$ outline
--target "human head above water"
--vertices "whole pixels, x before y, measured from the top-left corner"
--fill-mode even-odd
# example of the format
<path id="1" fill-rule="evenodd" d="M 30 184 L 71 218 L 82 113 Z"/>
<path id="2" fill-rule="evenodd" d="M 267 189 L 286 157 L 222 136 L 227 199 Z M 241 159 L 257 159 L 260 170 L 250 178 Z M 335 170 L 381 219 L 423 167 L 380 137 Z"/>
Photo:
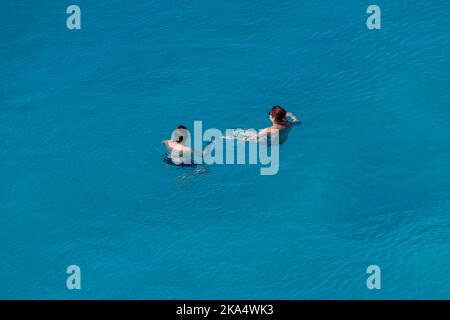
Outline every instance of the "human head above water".
<path id="1" fill-rule="evenodd" d="M 275 105 L 277 106 L 272 107 L 271 112 L 270 110 L 269 115 L 272 121 L 276 122 L 280 122 L 278 123 L 285 121 L 286 116 L 287 112 L 281 106 Z"/>
<path id="2" fill-rule="evenodd" d="M 179 125 L 176 129 L 174 135 L 174 141 L 180 143 L 181 143 L 184 141 L 186 141 L 188 133 L 187 131 L 187 127 L 186 127 L 183 125 Z"/>

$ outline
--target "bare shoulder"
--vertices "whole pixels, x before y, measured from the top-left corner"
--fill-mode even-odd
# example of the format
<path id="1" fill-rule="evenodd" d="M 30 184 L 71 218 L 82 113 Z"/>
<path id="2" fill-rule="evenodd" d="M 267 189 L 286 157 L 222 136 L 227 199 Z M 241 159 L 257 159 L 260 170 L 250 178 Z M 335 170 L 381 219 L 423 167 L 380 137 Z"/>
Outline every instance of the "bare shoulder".
<path id="1" fill-rule="evenodd" d="M 170 140 L 163 140 L 162 143 L 168 147 L 173 147 L 173 144 L 174 142 Z"/>

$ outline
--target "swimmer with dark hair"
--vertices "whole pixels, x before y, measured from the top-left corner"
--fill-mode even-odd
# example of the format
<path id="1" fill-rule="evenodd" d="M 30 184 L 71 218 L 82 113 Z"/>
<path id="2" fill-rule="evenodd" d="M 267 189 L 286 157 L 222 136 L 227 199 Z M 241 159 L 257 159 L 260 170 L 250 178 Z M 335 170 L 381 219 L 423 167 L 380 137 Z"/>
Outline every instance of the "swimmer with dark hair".
<path id="1" fill-rule="evenodd" d="M 301 121 L 292 113 L 287 111 L 278 105 L 273 107 L 269 113 L 269 118 L 272 122 L 272 126 L 266 128 L 259 132 L 258 136 L 260 140 L 266 138 L 268 138 L 272 135 L 278 135 L 280 145 L 287 141 L 288 135 L 292 127 L 296 126 L 301 125 Z M 292 119 L 289 122 L 288 118 Z"/>
<path id="2" fill-rule="evenodd" d="M 195 154 L 201 157 L 206 155 L 210 150 L 209 146 L 211 145 L 211 142 L 206 146 L 202 152 L 199 152 L 190 147 L 186 145 L 189 137 L 189 132 L 185 126 L 179 125 L 173 133 L 171 140 L 163 140 L 162 142 L 166 147 L 167 151 L 165 159 L 172 164 L 179 165 L 193 165 L 193 159 Z"/>
<path id="3" fill-rule="evenodd" d="M 232 135 L 223 136 L 224 139 L 234 140 L 233 139 L 245 141 L 253 141 L 270 144 L 278 140 L 278 144 L 283 144 L 287 139 L 290 131 L 292 127 L 300 125 L 301 121 L 291 112 L 287 112 L 279 105 L 273 107 L 269 113 L 269 118 L 272 123 L 272 126 L 263 129 L 258 132 L 252 129 L 246 130 L 240 130 L 242 129 L 235 130 Z M 290 118 L 290 122 L 288 118 Z"/>

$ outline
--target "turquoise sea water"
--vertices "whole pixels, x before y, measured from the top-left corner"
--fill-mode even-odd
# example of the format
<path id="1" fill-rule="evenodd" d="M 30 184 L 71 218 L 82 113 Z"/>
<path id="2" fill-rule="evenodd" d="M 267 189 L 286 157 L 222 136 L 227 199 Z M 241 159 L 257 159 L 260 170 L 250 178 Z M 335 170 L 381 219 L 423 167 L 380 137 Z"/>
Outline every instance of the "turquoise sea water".
<path id="1" fill-rule="evenodd" d="M 67 3 L 55 0 L 42 2 L 3 0 L 0 5 L 0 253 L 0 299 L 90 299 L 94 298 L 153 299 L 271 298 L 276 299 L 411 299 L 450 298 L 450 45 L 449 28 L 450 4 L 446 1 L 242 1 L 233 0 L 147 1 L 76 0 L 82 11 L 82 30 L 69 31 L 66 27 Z M 261 128 L 268 125 L 267 112 L 276 103 L 300 116 L 304 126 L 294 129 L 280 151 L 280 172 L 274 176 L 260 176 L 258 166 L 211 166 L 205 174 L 192 175 L 193 169 L 168 166 L 160 160 L 164 151 L 160 141 L 167 138 L 178 123 L 192 127 L 194 120 L 202 120 L 204 128 Z M 382 30 L 366 29 L 367 5 L 378 4 L 382 10 Z M 366 289 L 366 267 L 372 264 L 381 266 L 382 290 Z M 68 291 L 66 267 L 72 264 L 81 266 L 82 290 Z"/>

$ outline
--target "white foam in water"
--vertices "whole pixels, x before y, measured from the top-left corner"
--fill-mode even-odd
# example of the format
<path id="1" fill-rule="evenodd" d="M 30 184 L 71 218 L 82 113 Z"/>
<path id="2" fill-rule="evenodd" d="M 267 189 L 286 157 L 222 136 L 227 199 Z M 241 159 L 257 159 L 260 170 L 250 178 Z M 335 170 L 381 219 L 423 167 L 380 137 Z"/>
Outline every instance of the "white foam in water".
<path id="1" fill-rule="evenodd" d="M 234 139 L 244 141 L 253 141 L 257 140 L 258 136 L 258 133 L 253 129 L 245 129 L 237 128 L 239 129 L 235 129 L 232 131 L 232 135 L 227 135 L 222 137 L 225 139 Z"/>

